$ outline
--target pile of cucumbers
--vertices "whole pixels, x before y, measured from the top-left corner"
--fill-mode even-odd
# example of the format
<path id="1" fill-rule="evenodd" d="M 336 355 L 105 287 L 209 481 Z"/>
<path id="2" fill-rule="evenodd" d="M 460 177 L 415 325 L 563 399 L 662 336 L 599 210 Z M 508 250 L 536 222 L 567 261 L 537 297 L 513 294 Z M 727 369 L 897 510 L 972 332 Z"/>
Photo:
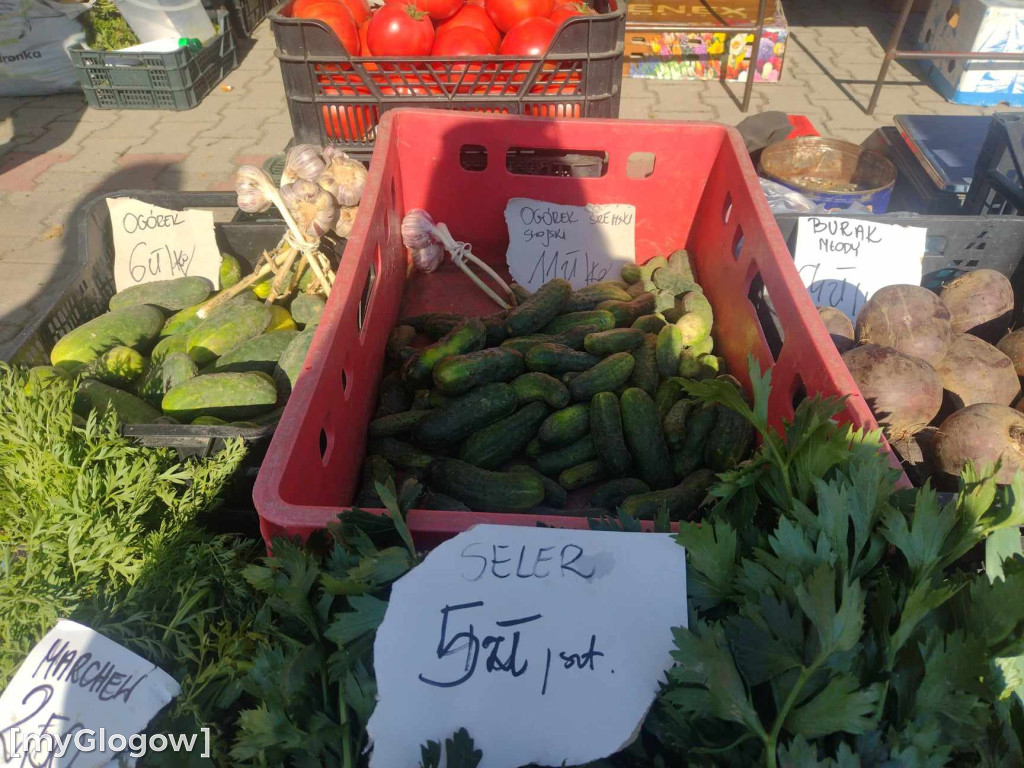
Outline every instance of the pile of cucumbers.
<path id="1" fill-rule="evenodd" d="M 80 377 L 75 403 L 75 414 L 85 417 L 91 409 L 115 411 L 123 424 L 160 423 L 257 427 L 276 422 L 298 376 L 325 304 L 322 296 L 298 292 L 287 307 L 262 301 L 269 295 L 270 281 L 263 281 L 200 318 L 196 312 L 214 295 L 208 279 L 194 276 L 141 284 L 122 290 L 109 299 L 109 311 L 77 327 L 58 340 L 50 353 L 51 365 L 31 368 L 28 387 L 38 387 L 54 377 Z M 239 260 L 227 254 L 223 255 L 220 276 L 222 288 L 230 287 L 242 277 Z"/>
<path id="2" fill-rule="evenodd" d="M 438 312 L 404 319 L 391 333 L 376 412 L 368 428 L 368 448 L 356 505 L 377 505 L 376 483 L 410 476 L 426 485 L 420 508 L 602 515 L 620 508 L 637 518 L 649 519 L 666 512 L 673 521 L 694 514 L 718 472 L 728 470 L 747 457 L 754 441 L 751 425 L 728 409 L 687 399 L 681 382 L 694 378 L 726 376 L 724 361 L 713 354 L 713 311 L 694 275 L 686 250 L 639 265 L 624 266 L 620 280 L 606 280 L 574 291 L 566 280 L 552 279 L 531 295 L 514 285 L 520 303 L 511 310 L 480 318 Z M 566 511 L 569 493 L 586 489 L 587 501 Z M 413 345 L 424 335 L 434 342 L 425 347 Z"/>

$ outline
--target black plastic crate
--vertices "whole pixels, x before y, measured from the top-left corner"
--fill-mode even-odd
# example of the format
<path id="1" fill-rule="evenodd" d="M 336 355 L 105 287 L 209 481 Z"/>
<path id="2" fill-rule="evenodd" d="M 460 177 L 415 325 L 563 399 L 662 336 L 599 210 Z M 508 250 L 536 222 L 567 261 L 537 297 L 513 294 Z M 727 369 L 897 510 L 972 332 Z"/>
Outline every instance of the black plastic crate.
<path id="1" fill-rule="evenodd" d="M 141 53 L 118 51 L 94 51 L 77 42 L 69 48 L 68 52 L 89 106 L 100 109 L 156 109 L 180 111 L 194 108 L 238 63 L 238 51 L 227 11 L 221 10 L 210 14 L 213 21 L 219 25 L 219 33 L 197 52 L 185 47 L 167 53 Z"/>
<path id="2" fill-rule="evenodd" d="M 1024 302 L 1024 218 L 997 216 L 938 216 L 897 213 L 877 215 L 839 213 L 845 217 L 871 220 L 879 223 L 921 227 L 927 229 L 922 274 L 922 285 L 936 291 L 959 274 L 981 268 L 996 270 L 1010 278 L 1016 299 L 1015 318 L 1021 318 Z M 794 250 L 798 218 L 807 214 L 776 214 L 775 219 L 792 252 Z"/>
<path id="3" fill-rule="evenodd" d="M 23 330 L 16 341 L 17 349 L 9 362 L 24 365 L 49 365 L 49 352 L 56 341 L 72 329 L 107 311 L 109 298 L 114 294 L 113 265 L 114 254 L 107 197 L 130 197 L 169 209 L 236 209 L 236 195 L 232 192 L 190 192 L 120 191 L 98 195 L 86 202 L 74 221 L 78 262 L 77 271 L 66 290 L 48 310 L 39 314 L 34 323 Z M 251 508 L 252 487 L 276 424 L 247 429 L 238 427 L 154 424 L 123 425 L 123 432 L 145 446 L 173 448 L 182 457 L 211 455 L 222 449 L 226 440 L 237 437 L 245 441 L 249 451 L 226 496 L 233 505 Z M 286 230 L 282 221 L 269 219 L 249 222 L 216 222 L 215 232 L 219 248 L 247 262 L 251 267 L 263 252 L 275 248 Z"/>
<path id="4" fill-rule="evenodd" d="M 1024 115 L 1013 113 L 994 115 L 975 167 L 974 175 L 964 206 L 964 212 L 968 214 L 1011 215 L 1024 215 L 1024 129 Z"/>
<path id="5" fill-rule="evenodd" d="M 465 58 L 349 57 L 334 33 L 321 21 L 283 16 L 287 2 L 275 8 L 270 17 L 295 139 L 301 143 L 338 146 L 359 159 L 370 159 L 382 113 L 401 106 L 568 118 L 618 118 L 621 88 L 627 3 L 623 0 L 588 0 L 598 15 L 571 18 L 559 29 L 548 51 L 543 57 L 477 56 L 467 68 Z"/>
<path id="6" fill-rule="evenodd" d="M 249 38 L 258 25 L 267 17 L 279 0 L 226 0 L 226 7 L 229 12 L 236 34 L 240 39 Z"/>

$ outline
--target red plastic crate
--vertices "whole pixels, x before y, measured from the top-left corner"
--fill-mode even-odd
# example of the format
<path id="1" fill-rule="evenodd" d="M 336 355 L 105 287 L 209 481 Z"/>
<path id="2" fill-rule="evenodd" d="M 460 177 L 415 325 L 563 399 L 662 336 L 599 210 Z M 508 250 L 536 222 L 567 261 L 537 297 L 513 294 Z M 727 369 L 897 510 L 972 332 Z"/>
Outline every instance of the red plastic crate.
<path id="1" fill-rule="evenodd" d="M 257 480 L 254 497 L 265 540 L 284 535 L 306 537 L 347 510 L 356 489 L 388 336 L 399 317 L 427 311 L 494 312 L 496 307 L 449 262 L 435 274 L 409 273 L 399 225 L 406 210 L 424 208 L 507 278 L 505 206 L 509 198 L 519 196 L 572 205 L 619 202 L 637 206 L 636 253 L 638 264 L 685 246 L 695 258 L 698 277 L 715 311 L 715 349 L 746 386 L 747 354 L 774 368 L 770 414 L 775 423 L 792 415 L 794 399 L 804 394 L 851 395 L 844 416 L 858 426 L 876 424 L 814 309 L 765 200 L 738 132 L 721 124 L 649 121 L 557 120 L 422 110 L 397 110 L 384 115 L 360 213 L 349 240 L 332 293 L 300 377 L 278 427 Z M 426 547 L 479 523 L 587 527 L 586 518 L 506 513 L 412 510 L 407 521 L 419 544 Z M 506 168 L 506 156 L 511 148 L 608 153 L 604 176 L 581 178 L 511 174 Z M 777 322 L 761 323 L 749 295 L 761 296 L 762 280 Z M 465 170 L 459 157 L 466 148 L 486 152 L 486 169 Z M 767 340 L 785 336 L 776 360 Z"/>

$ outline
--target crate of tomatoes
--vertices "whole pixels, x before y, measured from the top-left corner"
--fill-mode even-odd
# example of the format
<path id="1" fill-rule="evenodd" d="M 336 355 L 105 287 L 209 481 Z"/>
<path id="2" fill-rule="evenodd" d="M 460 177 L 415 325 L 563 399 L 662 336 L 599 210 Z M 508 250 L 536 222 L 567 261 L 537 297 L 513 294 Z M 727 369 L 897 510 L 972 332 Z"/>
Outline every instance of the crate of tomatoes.
<path id="1" fill-rule="evenodd" d="M 372 10 L 366 0 L 291 0 L 277 7 L 270 17 L 296 142 L 335 145 L 364 160 L 372 153 L 381 114 L 396 107 L 420 107 L 553 117 L 618 117 L 626 14 L 626 0 L 394 0 Z"/>

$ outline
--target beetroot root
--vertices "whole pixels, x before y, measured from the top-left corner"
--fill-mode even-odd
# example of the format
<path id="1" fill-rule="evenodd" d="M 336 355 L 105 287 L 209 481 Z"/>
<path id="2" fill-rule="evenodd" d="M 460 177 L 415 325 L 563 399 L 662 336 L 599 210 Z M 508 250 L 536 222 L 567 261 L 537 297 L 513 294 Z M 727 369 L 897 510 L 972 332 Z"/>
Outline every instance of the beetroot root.
<path id="1" fill-rule="evenodd" d="M 997 348 L 970 334 L 962 333 L 955 336 L 944 359 L 934 366 L 943 386 L 950 398 L 952 406 L 957 409 L 978 403 L 992 403 L 1009 406 L 1016 399 L 1020 391 L 1020 383 L 1011 359 Z"/>
<path id="2" fill-rule="evenodd" d="M 1005 335 L 997 344 L 997 348 L 1011 359 L 1018 377 L 1024 376 L 1024 329 L 1017 329 Z"/>
<path id="3" fill-rule="evenodd" d="M 852 322 L 844 313 L 837 309 L 830 307 L 819 307 L 818 312 L 839 352 L 843 354 L 855 345 L 855 330 Z"/>
<path id="4" fill-rule="evenodd" d="M 1024 470 L 1024 414 L 1008 406 L 986 403 L 969 406 L 952 414 L 944 420 L 935 436 L 934 445 L 934 461 L 937 470 L 951 476 L 959 475 L 966 464 L 972 461 L 979 471 L 1001 460 L 1001 467 L 995 478 L 998 483 L 1009 485 L 1017 471 Z"/>
<path id="5" fill-rule="evenodd" d="M 894 349 L 904 354 L 919 358 L 932 365 L 940 361 L 945 355 L 952 338 L 952 329 L 949 311 L 939 297 L 927 289 L 919 286 L 903 285 L 886 286 L 873 294 L 858 315 L 856 323 L 856 341 L 861 344 L 873 344 Z"/>
<path id="6" fill-rule="evenodd" d="M 955 333 L 971 332 L 984 338 L 995 340 L 1001 337 L 1009 327 L 1014 307 L 1014 295 L 1010 280 L 1004 275 L 992 269 L 979 269 L 963 274 L 944 286 L 939 295 L 950 312 L 952 327 Z"/>
<path id="7" fill-rule="evenodd" d="M 868 344 L 856 347 L 843 355 L 843 359 L 888 439 L 892 441 L 902 440 L 919 432 L 937 415 L 942 403 L 942 385 L 938 375 L 933 368 L 921 359 L 901 353 L 892 348 Z"/>

